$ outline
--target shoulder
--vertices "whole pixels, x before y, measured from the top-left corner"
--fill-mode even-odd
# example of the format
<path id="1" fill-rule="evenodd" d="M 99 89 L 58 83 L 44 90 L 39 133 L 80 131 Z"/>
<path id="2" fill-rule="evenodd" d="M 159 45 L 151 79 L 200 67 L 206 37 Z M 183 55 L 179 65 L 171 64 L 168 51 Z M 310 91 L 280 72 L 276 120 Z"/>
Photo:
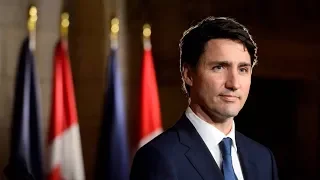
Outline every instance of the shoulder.
<path id="1" fill-rule="evenodd" d="M 157 151 L 160 152 L 165 155 L 166 154 L 170 154 L 170 150 L 171 151 L 175 148 L 178 143 L 179 145 L 179 139 L 177 131 L 176 132 L 175 128 L 170 128 L 162 133 L 156 137 L 139 149 L 139 151 L 154 153 Z"/>
<path id="2" fill-rule="evenodd" d="M 246 150 L 253 150 L 257 152 L 264 153 L 268 152 L 268 148 L 260 143 L 252 139 L 237 131 L 236 132 L 236 141 L 238 142 L 242 144 L 240 145 L 246 148 Z"/>
<path id="3" fill-rule="evenodd" d="M 240 145 L 240 152 L 246 152 L 246 158 L 258 168 L 257 171 L 261 172 L 265 177 L 267 176 L 271 177 L 270 179 L 278 180 L 278 174 L 276 161 L 272 152 L 269 148 L 261 144 L 242 134 L 243 133 L 236 132 L 236 136 L 237 146 Z"/>
<path id="4" fill-rule="evenodd" d="M 155 180 L 166 179 L 175 179 L 175 174 L 173 166 L 171 162 L 171 153 L 173 150 L 171 149 L 175 147 L 176 142 L 178 142 L 176 133 L 177 134 L 174 130 L 170 129 L 164 132 L 139 149 L 136 153 L 134 157 L 133 162 L 131 169 L 130 178 L 132 180 L 142 180 L 146 179 L 150 180 L 151 179 Z"/>
<path id="5" fill-rule="evenodd" d="M 152 163 L 156 164 L 158 162 L 160 165 L 162 161 L 167 161 L 167 163 L 172 163 L 177 156 L 181 155 L 181 151 L 182 152 L 186 151 L 186 147 L 184 146 L 180 143 L 180 139 L 178 134 L 178 130 L 174 126 L 165 131 L 140 148 L 138 150 L 134 156 L 134 160 L 138 161 L 136 162 Z"/>
<path id="6" fill-rule="evenodd" d="M 246 153 L 247 151 L 253 159 L 256 159 L 268 161 L 272 160 L 274 158 L 273 155 L 272 151 L 267 147 L 256 141 L 246 136 L 241 133 L 236 131 L 236 135 L 237 147 L 239 144 L 241 149 L 245 149 Z"/>

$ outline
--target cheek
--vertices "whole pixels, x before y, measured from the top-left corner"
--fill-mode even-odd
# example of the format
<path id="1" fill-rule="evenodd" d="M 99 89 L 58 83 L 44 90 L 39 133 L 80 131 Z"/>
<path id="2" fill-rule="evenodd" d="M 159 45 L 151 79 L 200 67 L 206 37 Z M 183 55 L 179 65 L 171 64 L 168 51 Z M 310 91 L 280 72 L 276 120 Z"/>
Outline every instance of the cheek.
<path id="1" fill-rule="evenodd" d="M 250 88 L 251 82 L 251 76 L 250 78 L 248 77 L 247 77 L 242 80 L 244 85 L 246 88 Z"/>
<path id="2" fill-rule="evenodd" d="M 251 84 L 251 79 L 246 79 L 248 78 L 244 79 L 243 78 L 242 85 L 242 91 L 247 95 L 249 92 Z"/>
<path id="3" fill-rule="evenodd" d="M 222 78 L 218 76 L 210 75 L 206 75 L 208 76 L 203 76 L 202 79 L 201 90 L 205 91 L 208 95 L 213 95 L 218 94 L 220 89 L 224 86 L 224 82 L 223 78 Z"/>

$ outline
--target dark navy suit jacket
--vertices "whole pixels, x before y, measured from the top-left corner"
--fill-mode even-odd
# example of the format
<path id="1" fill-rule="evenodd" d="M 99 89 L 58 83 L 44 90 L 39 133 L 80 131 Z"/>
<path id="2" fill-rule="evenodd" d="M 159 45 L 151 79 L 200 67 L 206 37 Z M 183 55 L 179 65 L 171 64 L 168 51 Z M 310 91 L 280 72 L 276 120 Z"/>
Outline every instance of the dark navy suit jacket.
<path id="1" fill-rule="evenodd" d="M 134 158 L 131 170 L 130 177 L 131 180 L 224 180 L 223 174 L 217 165 L 213 157 L 200 136 L 192 124 L 184 114 L 179 121 L 172 127 L 154 139 L 138 150 Z M 236 137 L 237 149 L 243 174 L 245 180 L 278 180 L 278 174 L 275 160 L 272 153 L 269 149 L 238 132 L 236 132 Z"/>

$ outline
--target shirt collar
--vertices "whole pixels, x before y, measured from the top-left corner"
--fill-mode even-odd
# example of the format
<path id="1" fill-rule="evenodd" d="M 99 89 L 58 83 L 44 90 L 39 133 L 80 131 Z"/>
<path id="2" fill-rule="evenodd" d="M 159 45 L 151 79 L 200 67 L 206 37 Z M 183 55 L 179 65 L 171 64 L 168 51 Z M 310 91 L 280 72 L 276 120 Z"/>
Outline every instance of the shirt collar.
<path id="1" fill-rule="evenodd" d="M 210 142 L 216 145 L 217 145 L 226 137 L 230 137 L 232 140 L 232 146 L 237 150 L 236 142 L 235 137 L 235 124 L 233 120 L 232 130 L 226 135 L 214 126 L 201 119 L 201 118 L 194 113 L 190 107 L 188 107 L 185 113 L 187 117 L 191 122 L 193 124 L 197 131 L 205 142 Z"/>

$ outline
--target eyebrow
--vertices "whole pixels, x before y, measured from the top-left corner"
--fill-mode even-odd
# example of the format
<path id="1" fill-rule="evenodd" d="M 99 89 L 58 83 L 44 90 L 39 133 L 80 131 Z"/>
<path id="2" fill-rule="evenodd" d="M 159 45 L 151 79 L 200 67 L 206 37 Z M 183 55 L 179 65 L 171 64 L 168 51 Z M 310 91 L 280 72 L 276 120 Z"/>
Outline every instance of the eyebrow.
<path id="1" fill-rule="evenodd" d="M 243 62 L 239 63 L 239 66 L 242 67 L 248 66 L 252 66 L 251 63 Z"/>
<path id="2" fill-rule="evenodd" d="M 216 65 L 230 66 L 232 64 L 228 61 L 223 60 L 220 60 L 216 61 L 212 61 L 208 62 L 208 64 L 209 66 Z M 244 62 L 240 62 L 239 65 L 239 67 L 242 67 L 251 66 L 251 63 Z"/>
<path id="3" fill-rule="evenodd" d="M 208 64 L 209 66 L 214 65 L 230 65 L 230 62 L 222 60 L 217 60 L 219 61 L 212 61 L 208 62 Z"/>

